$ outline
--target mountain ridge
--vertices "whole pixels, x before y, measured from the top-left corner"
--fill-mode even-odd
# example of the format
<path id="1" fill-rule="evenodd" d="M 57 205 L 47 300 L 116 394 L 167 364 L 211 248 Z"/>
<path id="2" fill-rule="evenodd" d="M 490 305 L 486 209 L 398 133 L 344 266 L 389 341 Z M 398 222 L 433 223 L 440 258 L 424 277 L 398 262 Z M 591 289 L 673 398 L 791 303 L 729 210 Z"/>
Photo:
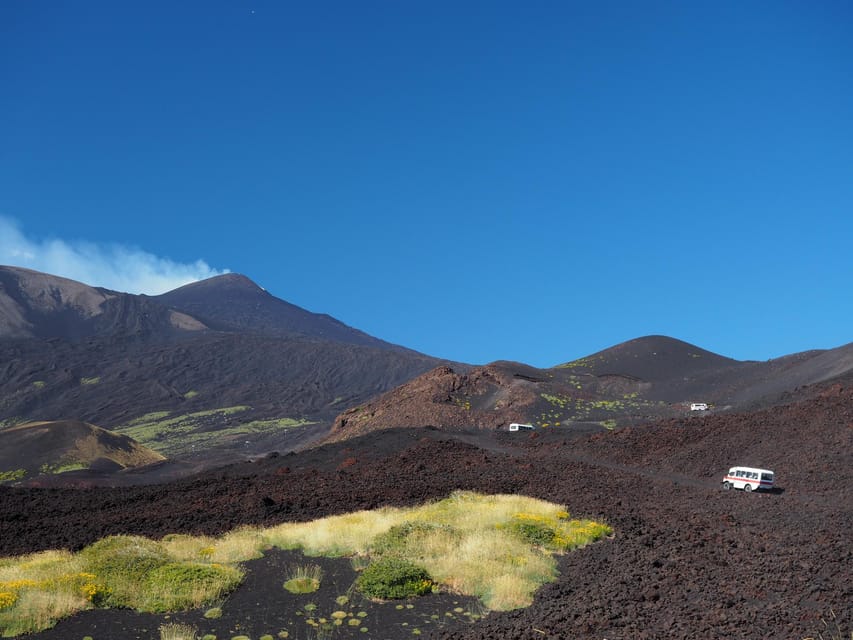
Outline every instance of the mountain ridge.
<path id="1" fill-rule="evenodd" d="M 764 362 L 734 360 L 667 336 L 652 335 L 638 338 L 549 369 L 537 369 L 517 362 L 501 361 L 459 372 L 448 366 L 438 367 L 364 404 L 344 410 L 335 420 L 326 441 L 333 442 L 389 428 L 430 426 L 451 430 L 470 428 L 501 430 L 514 421 L 577 435 L 695 414 L 691 407 L 697 401 L 710 406 L 699 415 L 767 407 L 784 400 L 787 395 L 804 386 L 813 385 L 849 375 L 853 370 L 853 343 L 827 350 L 812 350 Z"/>
<path id="2" fill-rule="evenodd" d="M 544 370 L 523 363 L 500 361 L 478 366 L 437 359 L 365 334 L 327 315 L 310 312 L 273 296 L 242 274 L 226 274 L 187 285 L 158 296 L 125 294 L 15 267 L 0 267 L 0 427 L 35 420 L 77 419 L 141 436 L 141 442 L 168 455 L 187 452 L 186 442 L 200 443 L 193 456 L 210 455 L 218 460 L 306 447 L 324 438 L 335 441 L 381 429 L 430 426 L 445 429 L 502 429 L 516 421 L 573 434 L 594 433 L 644 422 L 690 415 L 691 402 L 708 403 L 710 414 L 771 405 L 799 388 L 853 372 L 853 343 L 829 350 L 812 350 L 763 362 L 734 360 L 669 336 L 645 335 Z"/>
<path id="3" fill-rule="evenodd" d="M 280 448 L 288 449 L 314 439 L 318 424 L 328 425 L 343 403 L 359 403 L 432 368 L 443 361 L 369 336 L 326 315 L 314 314 L 270 295 L 243 275 L 230 274 L 185 286 L 161 296 L 125 294 L 16 267 L 0 267 L 0 428 L 27 420 L 81 419 L 111 429 L 126 427 L 152 413 L 161 417 L 147 420 L 158 439 L 142 443 L 172 451 L 171 442 L 204 434 L 218 459 Z"/>

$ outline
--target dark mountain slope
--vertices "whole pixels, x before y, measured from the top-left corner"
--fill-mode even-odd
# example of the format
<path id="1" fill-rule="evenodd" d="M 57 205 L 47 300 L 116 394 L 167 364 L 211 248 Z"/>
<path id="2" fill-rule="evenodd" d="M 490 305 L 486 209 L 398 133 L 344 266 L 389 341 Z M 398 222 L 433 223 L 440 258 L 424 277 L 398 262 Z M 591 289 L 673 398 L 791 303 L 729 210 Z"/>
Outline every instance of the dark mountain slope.
<path id="1" fill-rule="evenodd" d="M 78 419 L 93 422 L 107 428 L 126 427 L 157 440 L 143 442 L 168 454 L 192 448 L 199 455 L 243 455 L 301 442 L 311 434 L 283 429 L 284 425 L 328 425 L 339 410 L 396 386 L 439 364 L 439 360 L 375 339 L 326 316 L 310 313 L 272 296 L 243 276 L 229 275 L 190 285 L 159 297 L 139 296 L 90 287 L 73 281 L 14 267 L 0 267 L 0 427 L 32 420 Z M 182 440 L 203 446 L 181 447 Z M 222 439 L 208 436 L 221 431 Z"/>
<path id="2" fill-rule="evenodd" d="M 367 399 L 434 365 L 436 360 L 362 346 L 317 342 L 310 345 L 298 340 L 259 335 L 215 334 L 202 335 L 169 343 L 151 345 L 131 340 L 90 339 L 84 342 L 28 342 L 0 343 L 0 370 L 5 386 L 19 390 L 4 396 L 1 410 L 34 419 L 46 419 L 66 413 L 85 420 L 111 426 L 141 414 L 164 410 L 198 411 L 204 408 L 248 404 L 270 415 L 323 417 L 332 405 Z"/>
<path id="3" fill-rule="evenodd" d="M 560 365 L 556 368 L 569 369 L 578 373 L 590 373 L 600 377 L 611 374 L 633 377 L 652 383 L 663 382 L 688 376 L 695 376 L 708 371 L 715 371 L 742 364 L 737 361 L 714 353 L 680 340 L 666 336 L 654 335 L 630 340 L 571 362 Z"/>
<path id="4" fill-rule="evenodd" d="M 188 285 L 154 298 L 163 305 L 186 313 L 202 321 L 209 327 L 223 331 L 264 333 L 274 335 L 289 335 L 296 334 L 328 341 L 400 350 L 404 349 L 377 339 L 342 323 L 328 315 L 312 313 L 271 295 L 246 277 L 238 274 L 226 274 Z"/>

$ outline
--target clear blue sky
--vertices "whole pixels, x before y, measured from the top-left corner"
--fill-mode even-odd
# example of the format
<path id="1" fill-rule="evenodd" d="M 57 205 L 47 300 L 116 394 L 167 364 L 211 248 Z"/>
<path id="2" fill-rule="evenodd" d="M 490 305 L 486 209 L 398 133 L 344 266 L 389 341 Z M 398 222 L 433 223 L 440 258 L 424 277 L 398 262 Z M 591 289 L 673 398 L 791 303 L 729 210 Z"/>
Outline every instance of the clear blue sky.
<path id="1" fill-rule="evenodd" d="M 668 334 L 730 357 L 761 360 L 807 349 L 838 346 L 853 340 L 853 8 L 849 2 L 724 1 L 684 2 L 244 1 L 152 2 L 6 0 L 0 4 L 0 228 L 0 260 L 115 287 L 114 272 L 154 293 L 144 275 L 199 277 L 226 270 L 245 274 L 280 298 L 424 353 L 475 364 L 506 358 L 548 367 L 648 333 Z"/>

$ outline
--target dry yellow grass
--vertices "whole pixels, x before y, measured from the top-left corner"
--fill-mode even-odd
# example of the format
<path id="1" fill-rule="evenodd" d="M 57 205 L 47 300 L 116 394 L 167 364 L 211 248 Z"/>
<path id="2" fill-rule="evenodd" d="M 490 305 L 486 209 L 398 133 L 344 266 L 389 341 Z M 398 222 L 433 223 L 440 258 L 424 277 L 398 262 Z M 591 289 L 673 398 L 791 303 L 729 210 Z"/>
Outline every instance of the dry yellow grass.
<path id="1" fill-rule="evenodd" d="M 222 585 L 232 585 L 243 575 L 236 564 L 260 556 L 270 547 L 302 550 L 308 555 L 365 557 L 375 553 L 394 553 L 424 568 L 442 589 L 479 597 L 487 609 L 505 610 L 528 606 L 537 588 L 556 577 L 556 554 L 588 543 L 611 533 L 608 526 L 586 520 L 570 520 L 563 506 L 521 496 L 456 492 L 446 499 L 409 509 L 385 508 L 339 515 L 305 523 L 286 523 L 270 528 L 244 527 L 219 537 L 171 535 L 158 542 L 138 538 L 108 539 L 127 545 L 142 558 L 146 549 L 163 562 L 182 564 L 169 571 L 158 569 L 165 576 L 162 584 L 145 584 L 126 606 L 153 610 L 165 603 L 180 602 L 198 606 L 221 594 L 190 583 L 181 576 L 221 574 Z M 52 626 L 56 619 L 91 606 L 96 593 L 103 593 L 102 576 L 86 573 L 85 554 L 52 551 L 0 560 L 0 630 L 7 636 Z M 385 549 L 374 548 L 378 537 L 391 533 Z M 105 557 L 110 558 L 110 543 L 104 547 Z"/>

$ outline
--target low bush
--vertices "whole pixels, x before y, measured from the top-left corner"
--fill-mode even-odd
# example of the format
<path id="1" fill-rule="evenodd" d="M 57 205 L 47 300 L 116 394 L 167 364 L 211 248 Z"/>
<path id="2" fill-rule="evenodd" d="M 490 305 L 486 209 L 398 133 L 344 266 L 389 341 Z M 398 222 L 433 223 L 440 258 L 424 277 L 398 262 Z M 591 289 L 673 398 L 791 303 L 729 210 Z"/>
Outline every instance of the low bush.
<path id="1" fill-rule="evenodd" d="M 242 570 L 233 566 L 187 562 L 177 562 L 158 542 L 135 536 L 112 536 L 94 543 L 80 553 L 84 570 L 96 576 L 98 583 L 103 585 L 103 590 L 98 592 L 98 599 L 91 599 L 96 606 L 127 607 L 141 611 L 160 612 L 197 607 L 226 593 L 238 585 L 244 575 Z"/>
<path id="2" fill-rule="evenodd" d="M 556 530 L 544 521 L 540 519 L 535 520 L 517 516 L 507 525 L 507 529 L 527 543 L 544 547 L 550 546 L 557 534 Z"/>
<path id="3" fill-rule="evenodd" d="M 433 583 L 426 569 L 403 559 L 391 556 L 378 559 L 370 564 L 358 577 L 356 581 L 356 587 L 365 595 L 372 598 L 385 599 L 397 599 L 423 595 L 431 591 Z"/>
<path id="4" fill-rule="evenodd" d="M 141 611 L 164 612 L 198 607 L 230 591 L 240 583 L 244 574 L 242 570 L 228 566 L 181 563 L 173 562 L 162 565 L 149 574 L 145 593 L 142 600 L 136 602 L 136 609 Z"/>
<path id="5" fill-rule="evenodd" d="M 317 565 L 298 565 L 291 568 L 288 580 L 284 582 L 283 588 L 291 593 L 298 594 L 313 593 L 319 589 L 323 573 L 321 567 Z"/>
<path id="6" fill-rule="evenodd" d="M 104 601 L 95 603 L 104 606 L 127 607 L 134 608 L 148 586 L 149 574 L 169 563 L 170 558 L 157 542 L 142 537 L 120 535 L 107 537 L 85 548 L 81 553 L 84 571 L 94 574 L 105 587 Z"/>

